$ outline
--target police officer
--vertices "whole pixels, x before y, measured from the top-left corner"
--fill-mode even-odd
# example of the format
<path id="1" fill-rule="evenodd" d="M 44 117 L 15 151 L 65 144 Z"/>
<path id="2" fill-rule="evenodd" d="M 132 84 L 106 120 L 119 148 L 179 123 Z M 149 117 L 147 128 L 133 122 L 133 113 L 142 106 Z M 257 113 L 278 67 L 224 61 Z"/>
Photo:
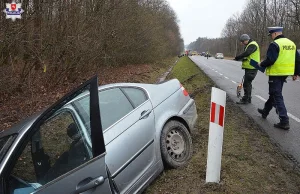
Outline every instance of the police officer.
<path id="1" fill-rule="evenodd" d="M 236 61 L 242 60 L 242 67 L 245 71 L 243 87 L 244 89 L 244 95 L 240 101 L 236 102 L 238 104 L 246 104 L 251 103 L 252 82 L 256 76 L 257 74 L 257 69 L 250 65 L 250 60 L 252 59 L 258 62 L 259 64 L 260 60 L 260 50 L 259 45 L 246 34 L 241 34 L 240 39 L 241 44 L 245 46 L 244 51 L 244 52 L 234 58 L 234 60 L 238 60 Z"/>
<path id="2" fill-rule="evenodd" d="M 276 112 L 279 116 L 280 122 L 274 125 L 274 127 L 279 128 L 286 130 L 290 129 L 289 119 L 282 94 L 283 85 L 286 80 L 287 76 L 293 75 L 293 80 L 296 80 L 299 73 L 300 57 L 297 51 L 295 43 L 282 35 L 283 27 L 269 27 L 268 30 L 271 37 L 274 41 L 269 46 L 267 53 L 266 59 L 258 65 L 262 67 L 266 67 L 266 73 L 269 77 L 269 98 L 265 104 L 263 109 L 258 109 L 258 111 L 265 120 L 274 105 Z"/>

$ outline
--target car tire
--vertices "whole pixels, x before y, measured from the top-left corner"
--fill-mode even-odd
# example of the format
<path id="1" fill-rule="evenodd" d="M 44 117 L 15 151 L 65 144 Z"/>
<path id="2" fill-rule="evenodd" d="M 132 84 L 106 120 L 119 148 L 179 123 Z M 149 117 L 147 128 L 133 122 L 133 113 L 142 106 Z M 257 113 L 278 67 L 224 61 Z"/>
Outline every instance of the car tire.
<path id="1" fill-rule="evenodd" d="M 186 165 L 190 159 L 191 158 L 193 149 L 191 136 L 188 130 L 185 125 L 178 121 L 173 120 L 166 123 L 166 124 L 163 129 L 161 134 L 160 143 L 162 158 L 163 161 L 165 165 L 166 166 L 170 168 L 178 168 Z"/>

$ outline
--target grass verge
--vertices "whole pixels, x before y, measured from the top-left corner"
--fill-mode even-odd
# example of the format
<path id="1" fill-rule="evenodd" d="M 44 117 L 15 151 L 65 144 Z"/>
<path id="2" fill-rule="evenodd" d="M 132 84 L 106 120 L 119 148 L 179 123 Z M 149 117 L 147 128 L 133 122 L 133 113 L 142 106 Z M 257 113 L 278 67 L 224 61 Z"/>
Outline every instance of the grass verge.
<path id="1" fill-rule="evenodd" d="M 173 69 L 169 77 L 179 79 L 180 81 L 193 97 L 196 101 L 199 118 L 193 138 L 194 151 L 192 159 L 186 167 L 178 169 L 166 170 L 162 174 L 145 192 L 146 194 L 151 193 L 181 193 L 265 193 L 299 193 L 300 189 L 300 173 L 294 170 L 292 164 L 283 157 L 278 149 L 272 144 L 270 139 L 266 135 L 244 112 L 229 99 L 227 100 L 223 150 L 221 180 L 221 184 L 205 184 L 208 134 L 211 87 L 215 84 L 187 57 L 182 57 Z"/>

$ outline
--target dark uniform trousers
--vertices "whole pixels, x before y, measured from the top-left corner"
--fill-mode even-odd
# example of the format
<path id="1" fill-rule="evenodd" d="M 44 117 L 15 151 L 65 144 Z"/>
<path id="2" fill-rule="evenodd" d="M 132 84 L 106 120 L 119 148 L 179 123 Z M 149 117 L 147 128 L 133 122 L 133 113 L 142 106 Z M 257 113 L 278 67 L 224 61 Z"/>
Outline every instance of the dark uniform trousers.
<path id="1" fill-rule="evenodd" d="M 284 101 L 282 94 L 283 85 L 286 80 L 287 76 L 269 76 L 269 98 L 265 104 L 264 108 L 264 112 L 268 115 L 271 110 L 273 107 L 274 106 L 276 110 L 276 112 L 279 116 L 280 120 L 280 123 L 286 124 L 284 123 L 289 123 L 289 118 L 287 115 L 287 111 L 285 106 Z"/>
<path id="2" fill-rule="evenodd" d="M 243 100 L 251 100 L 252 86 L 252 82 L 256 76 L 257 74 L 257 70 L 255 69 L 245 69 L 245 75 L 243 84 L 244 92 Z"/>

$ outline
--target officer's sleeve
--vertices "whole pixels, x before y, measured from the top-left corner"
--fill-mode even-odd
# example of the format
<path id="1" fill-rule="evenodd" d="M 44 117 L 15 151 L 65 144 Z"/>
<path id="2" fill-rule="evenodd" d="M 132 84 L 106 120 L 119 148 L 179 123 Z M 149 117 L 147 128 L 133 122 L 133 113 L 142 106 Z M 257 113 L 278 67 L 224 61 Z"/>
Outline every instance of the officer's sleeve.
<path id="1" fill-rule="evenodd" d="M 296 50 L 295 65 L 295 71 L 294 75 L 299 75 L 300 77 L 300 55 L 298 51 L 297 52 L 297 48 Z"/>
<path id="2" fill-rule="evenodd" d="M 267 67 L 273 65 L 277 59 L 279 54 L 279 46 L 274 42 L 270 44 L 268 50 L 267 49 L 267 54 L 266 58 L 262 63 L 261 61 L 261 66 L 263 67 Z"/>
<path id="3" fill-rule="evenodd" d="M 248 47 L 244 52 L 239 55 L 235 57 L 235 60 L 240 60 L 246 57 L 247 57 L 253 53 L 257 50 L 257 46 L 252 44 L 248 46 Z"/>

